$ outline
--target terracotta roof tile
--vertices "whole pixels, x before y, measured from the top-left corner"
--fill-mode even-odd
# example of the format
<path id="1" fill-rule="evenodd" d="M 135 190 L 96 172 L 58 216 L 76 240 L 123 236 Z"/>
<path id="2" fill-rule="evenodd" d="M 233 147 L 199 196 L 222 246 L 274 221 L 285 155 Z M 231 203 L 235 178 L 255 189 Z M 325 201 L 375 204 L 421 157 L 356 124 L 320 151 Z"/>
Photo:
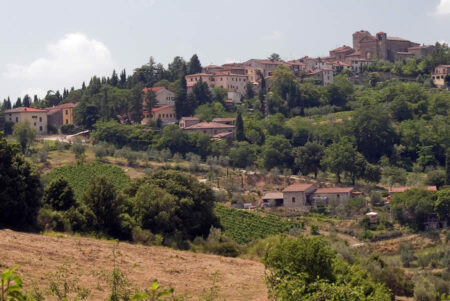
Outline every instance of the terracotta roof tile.
<path id="1" fill-rule="evenodd" d="M 6 110 L 5 113 L 10 113 L 27 112 L 44 113 L 47 111 L 45 110 L 32 108 L 26 107 L 18 107 L 20 108 L 9 109 L 11 110 Z"/>
<path id="2" fill-rule="evenodd" d="M 265 199 L 283 199 L 283 193 L 281 192 L 268 192 L 262 196 L 263 201 Z"/>
<path id="3" fill-rule="evenodd" d="M 301 183 L 297 183 L 289 186 L 284 189 L 283 192 L 303 192 L 309 189 L 314 187 L 314 185 L 310 184 Z"/>
<path id="4" fill-rule="evenodd" d="M 215 129 L 222 128 L 222 129 L 229 128 L 227 129 L 236 128 L 232 125 L 229 125 L 220 123 L 212 122 L 201 122 L 185 128 L 186 129 Z"/>

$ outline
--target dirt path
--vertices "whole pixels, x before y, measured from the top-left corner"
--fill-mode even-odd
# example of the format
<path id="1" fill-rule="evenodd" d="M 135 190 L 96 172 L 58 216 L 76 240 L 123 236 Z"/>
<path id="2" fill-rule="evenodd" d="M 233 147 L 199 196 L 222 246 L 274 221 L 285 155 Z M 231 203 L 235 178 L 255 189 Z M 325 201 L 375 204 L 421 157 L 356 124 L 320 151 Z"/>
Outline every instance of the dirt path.
<path id="1" fill-rule="evenodd" d="M 158 247 L 148 247 L 124 243 L 119 243 L 118 248 L 120 254 L 117 258 L 118 266 L 128 277 L 130 282 L 142 288 L 148 287 L 154 279 L 158 279 L 163 287 L 173 286 L 177 294 L 186 294 L 189 300 L 197 300 L 199 295 L 203 294 L 214 285 L 213 276 L 216 272 L 219 278 L 216 284 L 219 289 L 219 300 L 267 300 L 267 290 L 264 283 L 264 268 L 262 264 L 251 260 L 238 259 L 173 250 L 168 248 Z M 79 277 L 79 285 L 91 290 L 90 300 L 105 300 L 110 292 L 108 281 L 112 268 L 112 250 L 115 243 L 107 241 L 67 236 L 61 237 L 53 237 L 16 232 L 8 230 L 0 230 L 0 270 L 17 265 L 20 273 L 23 277 L 25 287 L 31 289 L 34 282 L 42 289 L 48 288 L 49 282 L 49 275 L 54 273 L 65 261 L 70 268 L 73 277 Z"/>

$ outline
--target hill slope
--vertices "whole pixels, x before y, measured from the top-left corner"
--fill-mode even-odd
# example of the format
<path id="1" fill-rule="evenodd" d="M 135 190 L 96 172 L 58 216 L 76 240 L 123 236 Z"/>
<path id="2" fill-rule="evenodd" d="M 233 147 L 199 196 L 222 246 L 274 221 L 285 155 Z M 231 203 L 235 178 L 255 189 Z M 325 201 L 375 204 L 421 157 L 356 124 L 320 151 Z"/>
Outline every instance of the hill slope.
<path id="1" fill-rule="evenodd" d="M 264 284 L 264 268 L 262 264 L 254 261 L 201 254 L 184 251 L 178 251 L 161 247 L 149 247 L 124 243 L 119 243 L 118 248 L 120 254 L 117 258 L 118 267 L 127 275 L 130 282 L 142 288 L 149 287 L 151 282 L 157 278 L 163 287 L 172 286 L 177 294 L 186 294 L 189 299 L 197 300 L 197 296 L 203 293 L 213 286 L 212 277 L 217 270 L 218 274 L 219 300 L 267 300 L 266 288 Z M 0 230 L 0 270 L 19 264 L 19 273 L 24 277 L 24 285 L 27 289 L 31 289 L 34 282 L 42 289 L 47 289 L 49 282 L 48 275 L 55 273 L 62 264 L 66 262 L 69 266 L 73 274 L 80 278 L 79 285 L 91 290 L 90 300 L 105 300 L 110 291 L 108 282 L 112 269 L 112 250 L 115 243 L 107 241 L 68 236 L 60 237 L 52 237 L 4 230 Z"/>

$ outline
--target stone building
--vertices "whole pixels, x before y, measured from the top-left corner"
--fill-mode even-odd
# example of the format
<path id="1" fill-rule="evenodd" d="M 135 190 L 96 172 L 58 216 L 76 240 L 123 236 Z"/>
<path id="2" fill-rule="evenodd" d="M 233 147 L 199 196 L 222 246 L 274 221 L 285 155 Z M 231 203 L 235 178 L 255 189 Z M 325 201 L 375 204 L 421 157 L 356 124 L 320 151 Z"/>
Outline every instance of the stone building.
<path id="1" fill-rule="evenodd" d="M 24 107 L 21 107 L 12 109 L 5 111 L 5 121 L 10 121 L 14 123 L 19 123 L 28 122 L 30 126 L 34 129 L 37 135 L 43 135 L 47 134 L 47 114 L 46 110 Z"/>
<path id="2" fill-rule="evenodd" d="M 179 122 L 179 127 L 183 129 L 191 126 L 200 122 L 200 119 L 196 117 L 182 117 Z"/>
<path id="3" fill-rule="evenodd" d="M 157 107 L 164 106 L 174 106 L 175 104 L 175 93 L 169 90 L 164 87 L 153 87 L 151 88 L 144 88 L 143 90 L 144 94 L 148 93 L 150 90 L 154 92 L 157 103 Z M 145 100 L 143 105 L 145 106 Z"/>
<path id="4" fill-rule="evenodd" d="M 74 119 L 73 115 L 74 109 L 76 106 L 76 104 L 70 103 L 65 103 L 67 104 L 62 104 L 57 106 L 49 107 L 45 109 L 47 113 L 47 121 L 48 125 L 51 125 L 59 129 L 62 125 L 67 124 L 72 124 L 74 123 Z"/>
<path id="5" fill-rule="evenodd" d="M 440 65 L 436 67 L 434 72 L 431 75 L 434 85 L 438 87 L 439 88 L 446 87 L 447 85 L 447 83 L 445 81 L 446 77 L 450 74 L 450 65 Z"/>
<path id="6" fill-rule="evenodd" d="M 309 211 L 313 206 L 313 202 L 312 195 L 316 189 L 314 185 L 308 184 L 297 183 L 287 187 L 282 191 L 283 195 L 283 206 L 287 208 L 300 210 L 301 211 Z"/>
<path id="7" fill-rule="evenodd" d="M 162 106 L 153 108 L 151 114 L 149 114 L 146 110 L 143 112 L 144 118 L 142 121 L 142 124 L 147 124 L 150 119 L 154 121 L 161 120 L 162 124 L 165 125 L 169 124 L 174 123 L 177 121 L 174 107 L 165 105 L 166 106 Z"/>

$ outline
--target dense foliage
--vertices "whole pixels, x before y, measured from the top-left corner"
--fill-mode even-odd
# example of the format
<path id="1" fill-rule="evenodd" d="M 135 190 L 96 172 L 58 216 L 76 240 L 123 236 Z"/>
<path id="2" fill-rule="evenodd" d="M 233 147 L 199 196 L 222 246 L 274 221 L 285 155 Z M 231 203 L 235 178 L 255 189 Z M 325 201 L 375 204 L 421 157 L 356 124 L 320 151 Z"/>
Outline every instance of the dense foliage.
<path id="1" fill-rule="evenodd" d="M 42 191 L 39 174 L 35 167 L 28 162 L 20 152 L 20 148 L 15 145 L 8 144 L 0 131 L 0 179 L 2 184 L 0 188 L 0 227 L 8 227 L 18 229 L 28 229 L 33 227 L 36 222 L 36 218 L 40 205 Z"/>

